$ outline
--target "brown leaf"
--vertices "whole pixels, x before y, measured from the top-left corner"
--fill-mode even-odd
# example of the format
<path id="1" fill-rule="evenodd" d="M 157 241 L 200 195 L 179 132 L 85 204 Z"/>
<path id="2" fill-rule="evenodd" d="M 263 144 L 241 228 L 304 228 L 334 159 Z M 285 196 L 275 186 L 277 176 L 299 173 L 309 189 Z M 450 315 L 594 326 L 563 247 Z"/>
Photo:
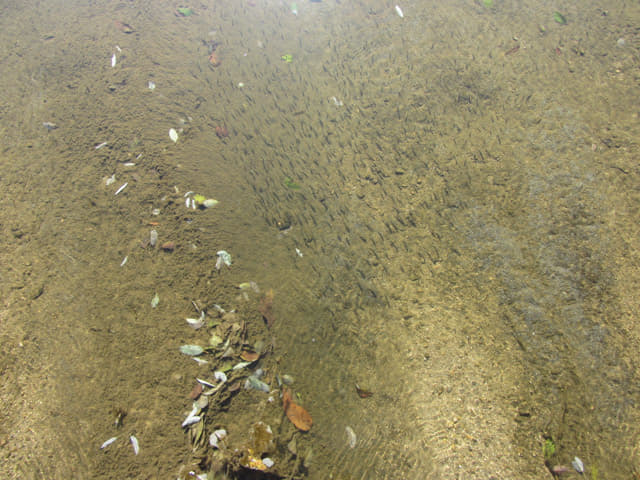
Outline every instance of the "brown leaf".
<path id="1" fill-rule="evenodd" d="M 362 398 L 367 398 L 373 395 L 373 392 L 360 388 L 358 384 L 356 384 L 355 387 L 357 394 Z"/>
<path id="2" fill-rule="evenodd" d="M 175 250 L 176 246 L 175 242 L 169 241 L 167 242 L 166 242 L 161 245 L 161 249 L 168 252 L 172 252 Z"/>
<path id="3" fill-rule="evenodd" d="M 194 386 L 194 387 L 189 395 L 189 398 L 193 400 L 197 399 L 199 397 L 203 390 L 203 388 L 202 384 L 198 383 Z"/>
<path id="4" fill-rule="evenodd" d="M 245 361 L 252 362 L 257 360 L 260 356 L 258 353 L 249 351 L 243 351 L 240 355 L 241 359 Z"/>
<path id="5" fill-rule="evenodd" d="M 287 417 L 300 431 L 309 431 L 313 423 L 312 418 L 308 412 L 302 407 L 294 402 L 292 398 L 290 389 L 285 388 L 283 392 L 283 406 Z"/>

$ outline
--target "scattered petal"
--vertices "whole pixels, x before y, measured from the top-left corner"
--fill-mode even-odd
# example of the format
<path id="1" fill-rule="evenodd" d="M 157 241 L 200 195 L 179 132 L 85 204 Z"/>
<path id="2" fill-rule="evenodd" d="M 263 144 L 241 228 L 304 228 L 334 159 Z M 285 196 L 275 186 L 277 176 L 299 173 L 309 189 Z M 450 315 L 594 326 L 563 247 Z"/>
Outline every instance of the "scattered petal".
<path id="1" fill-rule="evenodd" d="M 190 425 L 197 423 L 201 420 L 201 417 L 196 415 L 192 416 L 190 416 L 185 419 L 182 423 L 181 425 L 183 428 Z"/>
<path id="2" fill-rule="evenodd" d="M 355 448 L 357 442 L 357 438 L 355 433 L 351 427 L 350 426 L 346 426 L 345 430 L 347 434 L 347 445 L 351 448 Z"/>
<path id="3" fill-rule="evenodd" d="M 223 264 L 229 267 L 232 265 L 231 255 L 226 251 L 225 250 L 221 250 L 217 252 L 218 259 L 216 263 L 216 268 L 219 269 L 221 268 Z"/>
<path id="4" fill-rule="evenodd" d="M 215 448 L 220 448 L 221 444 L 220 443 L 225 437 L 226 439 L 227 434 L 226 430 L 222 429 L 221 429 L 214 431 L 210 436 L 209 441 L 210 445 Z"/>
<path id="5" fill-rule="evenodd" d="M 156 308 L 158 306 L 160 299 L 158 294 L 156 292 L 155 294 L 150 303 L 150 304 L 152 308 Z"/>
<path id="6" fill-rule="evenodd" d="M 572 462 L 572 464 L 573 468 L 579 473 L 584 473 L 584 465 L 582 461 L 579 457 L 575 456 Z"/>
<path id="7" fill-rule="evenodd" d="M 251 364 L 253 362 L 240 362 L 238 363 L 232 367 L 232 370 L 238 370 L 243 368 Z"/>
<path id="8" fill-rule="evenodd" d="M 209 382 L 199 378 L 196 378 L 197 382 L 202 385 L 210 388 L 214 388 L 215 386 L 215 385 Z"/>
<path id="9" fill-rule="evenodd" d="M 136 455 L 138 455 L 139 451 L 139 443 L 136 437 L 132 435 L 131 434 L 130 439 L 135 456 Z"/>
<path id="10" fill-rule="evenodd" d="M 182 345 L 180 348 L 180 352 L 186 355 L 193 356 L 197 356 L 203 353 L 204 349 L 201 347 L 197 345 Z"/>
<path id="11" fill-rule="evenodd" d="M 113 443 L 117 440 L 117 437 L 112 437 L 104 442 L 101 446 L 100 449 L 104 449 Z"/>
<path id="12" fill-rule="evenodd" d="M 114 195 L 118 195 L 120 193 L 128 186 L 128 182 L 126 182 L 118 188 L 114 194 Z"/>
<path id="13" fill-rule="evenodd" d="M 186 318 L 186 320 L 190 327 L 197 330 L 197 329 L 201 328 L 204 324 L 204 322 L 202 318 Z"/>

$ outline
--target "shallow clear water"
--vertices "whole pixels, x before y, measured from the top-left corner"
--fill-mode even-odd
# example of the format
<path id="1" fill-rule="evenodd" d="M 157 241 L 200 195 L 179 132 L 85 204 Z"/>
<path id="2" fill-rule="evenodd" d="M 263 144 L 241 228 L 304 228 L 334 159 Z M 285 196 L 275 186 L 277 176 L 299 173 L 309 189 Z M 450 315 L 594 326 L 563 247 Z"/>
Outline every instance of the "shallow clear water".
<path id="1" fill-rule="evenodd" d="M 210 365 L 200 366 L 177 351 L 182 343 L 206 344 L 212 332 L 233 336 L 227 325 L 241 325 L 246 345 L 269 344 L 261 363 L 274 394 L 243 390 L 214 401 L 206 417 L 207 432 L 224 427 L 234 448 L 244 449 L 253 422 L 267 422 L 276 434 L 275 473 L 288 478 L 543 478 L 578 455 L 593 478 L 627 478 L 637 475 L 638 402 L 637 249 L 637 157 L 638 37 L 631 20 L 640 16 L 637 6 L 620 1 L 604 10 L 594 3 L 564 6 L 565 26 L 553 20 L 557 6 L 546 3 L 416 2 L 401 5 L 402 19 L 391 4 L 376 2 L 298 2 L 296 16 L 288 3 L 258 1 L 191 4 L 194 15 L 178 16 L 175 5 L 155 2 L 78 5 L 67 2 L 2 7 L 2 200 L 3 251 L 2 370 L 7 379 L 0 392 L 7 410 L 2 414 L 3 478 L 148 478 L 212 470 L 222 461 L 211 448 L 193 449 L 180 424 L 192 406 L 188 396 L 196 377 L 209 377 L 225 363 L 208 354 Z M 275 375 L 291 374 L 296 398 L 314 417 L 310 433 L 297 433 L 282 413 Z M 192 301 L 215 317 L 214 303 L 237 313 L 197 332 L 188 328 L 183 318 L 197 316 Z M 184 194 L 190 190 L 221 201 L 208 211 L 187 209 Z M 260 315 L 260 297 L 272 288 L 275 323 L 268 329 Z M 150 229 L 178 245 L 172 253 L 147 247 Z M 248 475 L 229 454 L 223 462 L 231 479 Z M 233 267 L 216 270 L 216 251 L 231 252 Z M 557 450 L 545 459 L 542 444 L 551 438 Z M 136 457 L 126 438 L 133 433 L 141 443 Z M 121 439 L 103 452 L 98 446 L 115 434 Z M 258 283 L 260 293 L 237 288 L 249 280 Z M 121 428 L 112 424 L 117 410 L 127 411 Z M 356 434 L 355 448 L 350 448 L 347 426 Z M 176 144 L 168 137 L 170 127 L 179 131 Z M 374 393 L 361 399 L 355 385 Z M 156 292 L 161 301 L 156 309 L 149 305 Z M 296 438 L 296 456 L 286 446 Z"/>

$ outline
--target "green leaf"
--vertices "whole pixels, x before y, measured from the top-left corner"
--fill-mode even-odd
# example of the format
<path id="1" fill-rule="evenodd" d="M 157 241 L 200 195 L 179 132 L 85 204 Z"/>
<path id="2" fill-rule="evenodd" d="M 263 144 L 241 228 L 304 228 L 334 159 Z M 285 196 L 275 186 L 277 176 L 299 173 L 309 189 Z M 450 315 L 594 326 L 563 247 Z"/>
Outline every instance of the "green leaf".
<path id="1" fill-rule="evenodd" d="M 194 12 L 192 8 L 188 7 L 178 7 L 177 10 L 179 14 L 185 17 L 192 15 Z"/>
<path id="2" fill-rule="evenodd" d="M 291 189 L 297 190 L 301 188 L 299 184 L 295 183 L 290 177 L 286 177 L 284 181 L 285 186 Z"/>
<path id="3" fill-rule="evenodd" d="M 556 11 L 556 12 L 553 13 L 553 17 L 556 22 L 562 25 L 566 25 L 567 24 L 567 20 L 566 19 L 561 13 Z"/>
<path id="4" fill-rule="evenodd" d="M 548 460 L 555 454 L 556 448 L 554 441 L 551 438 L 547 438 L 544 443 L 543 446 L 543 455 L 546 461 L 547 460 Z"/>

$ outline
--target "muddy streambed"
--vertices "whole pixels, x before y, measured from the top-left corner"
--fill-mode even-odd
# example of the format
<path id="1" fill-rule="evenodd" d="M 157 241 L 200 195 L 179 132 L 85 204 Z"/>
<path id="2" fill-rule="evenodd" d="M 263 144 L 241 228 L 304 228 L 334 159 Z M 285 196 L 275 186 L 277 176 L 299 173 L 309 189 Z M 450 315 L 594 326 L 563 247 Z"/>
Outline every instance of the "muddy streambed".
<path id="1" fill-rule="evenodd" d="M 276 1 L 200 3 L 187 6 L 154 2 L 83 5 L 60 2 L 2 7 L 1 197 L 2 261 L 0 453 L 2 478 L 188 478 L 190 471 L 218 478 L 547 478 L 579 456 L 590 478 L 635 478 L 638 474 L 638 255 L 638 115 L 630 99 L 638 97 L 638 32 L 631 27 L 640 10 L 622 1 L 603 10 L 595 2 L 564 6 L 562 25 L 553 15 L 557 6 L 462 2 L 402 4 L 402 19 L 391 4 L 323 1 L 287 5 Z M 222 368 L 229 376 L 228 386 L 211 399 L 199 429 L 179 427 L 191 409 L 196 378 L 212 379 Z M 291 380 L 292 400 L 314 418 L 310 431 L 301 433 L 284 413 L 281 379 Z M 184 344 L 210 345 L 213 333 L 235 349 L 226 356 L 219 345 L 201 356 L 202 365 L 178 350 Z M 260 455 L 255 442 L 257 422 L 269 425 L 274 440 Z M 248 467 L 249 447 L 258 459 L 269 456 L 276 464 L 264 473 Z M 215 429 L 226 429 L 229 449 L 208 447 L 208 437 Z M 213 208 L 190 208 L 195 193 L 220 201 Z M 259 369 L 269 392 L 243 386 Z M 206 325 L 195 331 L 184 320 L 206 311 Z M 215 268 L 220 249 L 231 253 L 232 265 Z M 261 358 L 243 369 L 229 369 L 254 352 Z M 151 229 L 158 233 L 158 246 L 148 245 Z M 102 451 L 99 446 L 114 435 L 119 439 Z M 129 437 L 140 442 L 135 455 Z"/>

